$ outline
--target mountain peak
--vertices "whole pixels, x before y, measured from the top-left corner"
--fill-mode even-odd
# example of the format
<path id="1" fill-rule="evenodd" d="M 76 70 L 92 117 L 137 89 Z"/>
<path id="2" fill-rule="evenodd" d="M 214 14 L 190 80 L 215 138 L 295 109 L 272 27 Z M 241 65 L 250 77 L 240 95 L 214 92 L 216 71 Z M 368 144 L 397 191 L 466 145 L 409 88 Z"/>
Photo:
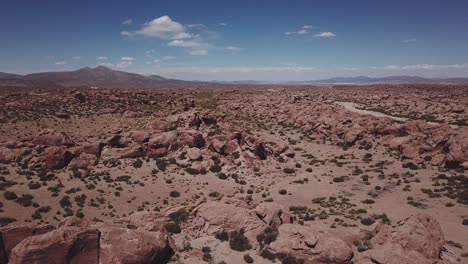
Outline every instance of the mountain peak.
<path id="1" fill-rule="evenodd" d="M 95 66 L 97 67 L 93 68 L 93 70 L 98 71 L 111 71 L 113 70 L 105 66 L 101 65 L 99 66 Z"/>

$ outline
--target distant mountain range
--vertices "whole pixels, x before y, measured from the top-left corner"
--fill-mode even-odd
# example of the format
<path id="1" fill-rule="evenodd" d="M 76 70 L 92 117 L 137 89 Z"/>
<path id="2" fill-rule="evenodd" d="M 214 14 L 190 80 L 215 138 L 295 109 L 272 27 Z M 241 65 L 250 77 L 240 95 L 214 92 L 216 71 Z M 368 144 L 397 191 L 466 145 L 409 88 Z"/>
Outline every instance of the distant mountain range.
<path id="1" fill-rule="evenodd" d="M 214 82 L 226 84 L 250 84 L 254 85 L 267 84 L 280 84 L 303 85 L 330 85 L 349 84 L 353 85 L 384 84 L 416 84 L 420 83 L 435 84 L 468 84 L 468 78 L 426 78 L 415 76 L 391 76 L 378 78 L 374 78 L 365 76 L 357 76 L 353 77 L 336 77 L 327 79 L 323 79 L 306 81 L 268 81 L 246 80 L 242 80 L 226 82 L 218 81 L 211 81 Z"/>
<path id="2" fill-rule="evenodd" d="M 36 73 L 25 75 L 6 73 L 0 72 L 0 86 L 19 87 L 36 87 L 49 88 L 61 87 L 65 88 L 72 87 L 90 87 L 113 88 L 148 88 L 172 85 L 192 84 L 197 83 L 199 84 L 204 82 L 193 82 L 171 79 L 167 79 L 158 75 L 143 76 L 139 74 L 120 71 L 110 69 L 104 66 L 98 66 L 94 68 L 88 67 L 73 71 L 50 72 Z M 354 77 L 338 77 L 334 78 L 299 82 L 268 82 L 249 80 L 245 81 L 223 82 L 214 81 L 210 82 L 205 82 L 205 84 L 306 84 L 326 85 L 337 84 L 373 84 L 386 83 L 390 84 L 415 83 L 431 83 L 440 84 L 445 83 L 464 84 L 468 84 L 468 78 L 450 78 L 446 79 L 438 78 L 425 78 L 414 76 L 393 76 L 378 78 L 373 78 L 365 76 L 358 76 Z"/>
<path id="3" fill-rule="evenodd" d="M 188 82 L 177 80 L 169 79 L 156 75 L 146 76 L 138 74 L 121 71 L 113 70 L 103 66 L 99 66 L 94 68 L 87 67 L 74 71 L 50 72 L 36 73 L 26 75 L 22 75 L 5 73 L 0 73 L 0 86 L 36 87 L 86 87 L 128 88 L 148 88 L 162 85 L 163 84 L 182 84 Z"/>
<path id="4" fill-rule="evenodd" d="M 306 83 L 321 84 L 361 84 L 384 83 L 390 84 L 407 83 L 453 83 L 468 84 L 468 78 L 426 78 L 415 76 L 392 76 L 377 78 L 373 78 L 365 76 L 357 76 L 355 77 L 338 77 L 311 81 L 307 81 Z"/>

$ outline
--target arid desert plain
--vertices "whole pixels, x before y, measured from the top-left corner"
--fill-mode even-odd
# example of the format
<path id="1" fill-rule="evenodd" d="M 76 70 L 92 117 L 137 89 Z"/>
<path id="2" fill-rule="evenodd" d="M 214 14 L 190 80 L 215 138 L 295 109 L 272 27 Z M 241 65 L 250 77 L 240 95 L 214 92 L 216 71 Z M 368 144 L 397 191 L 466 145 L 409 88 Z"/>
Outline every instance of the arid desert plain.
<path id="1" fill-rule="evenodd" d="M 0 263 L 47 263 L 27 261 L 66 255 L 70 263 L 91 263 L 98 258 L 101 263 L 397 263 L 468 263 L 468 86 L 428 84 L 368 85 L 364 86 L 224 85 L 193 84 L 159 89 L 59 89 L 33 88 L 0 90 L 0 220 L 2 236 Z"/>

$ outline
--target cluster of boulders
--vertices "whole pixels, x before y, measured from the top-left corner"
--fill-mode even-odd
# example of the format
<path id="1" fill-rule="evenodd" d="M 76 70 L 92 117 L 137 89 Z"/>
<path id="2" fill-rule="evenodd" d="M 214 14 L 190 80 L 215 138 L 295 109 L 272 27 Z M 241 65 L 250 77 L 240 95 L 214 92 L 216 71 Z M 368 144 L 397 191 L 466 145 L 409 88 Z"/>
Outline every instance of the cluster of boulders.
<path id="1" fill-rule="evenodd" d="M 219 201 L 211 201 L 201 204 L 192 211 L 193 219 L 187 223 L 184 229 L 184 237 L 192 240 L 203 236 L 216 234 L 222 231 L 233 232 L 242 229 L 253 249 L 260 252 L 267 251 L 276 255 L 288 255 L 307 264 L 318 263 L 379 263 L 384 264 L 397 263 L 401 264 L 420 263 L 436 263 L 439 259 L 445 241 L 443 233 L 439 224 L 434 218 L 423 214 L 418 214 L 399 222 L 394 226 L 378 223 L 373 231 L 363 231 L 341 230 L 327 227 L 316 222 L 307 222 L 303 224 L 294 223 L 294 219 L 287 209 L 276 203 L 261 203 L 253 207 L 240 200 L 229 198 L 224 198 Z M 270 228 L 276 230 L 277 237 L 271 242 L 265 245 L 260 243 L 258 236 Z M 358 250 L 356 243 L 366 240 L 367 250 Z"/>
<path id="2" fill-rule="evenodd" d="M 402 154 L 402 158 L 417 164 L 425 162 L 435 166 L 443 165 L 452 168 L 462 167 L 468 170 L 468 127 L 452 127 L 443 123 L 431 123 L 419 120 L 400 123 L 388 118 L 384 118 L 350 112 L 331 102 L 326 103 L 312 100 L 307 94 L 302 96 L 296 95 L 292 96 L 290 101 L 283 102 L 281 108 L 273 108 L 274 103 L 270 99 L 266 102 L 255 102 L 258 106 L 255 110 L 260 118 L 266 118 L 287 127 L 292 126 L 299 128 L 310 138 L 322 142 L 327 141 L 347 147 L 354 145 L 363 146 L 379 142 Z M 234 105 L 234 108 L 249 108 L 245 106 Z"/>
<path id="3" fill-rule="evenodd" d="M 176 251 L 172 238 L 165 231 L 133 229 L 124 226 L 100 224 L 93 224 L 81 219 L 72 217 L 64 219 L 57 227 L 49 225 L 19 224 L 11 224 L 0 228 L 0 263 L 20 264 L 18 263 L 31 264 L 58 263 L 56 264 L 75 263 L 125 264 L 136 263 L 167 263 Z"/>
<path id="4" fill-rule="evenodd" d="M 156 159 L 165 157 L 172 153 L 185 151 L 190 161 L 200 161 L 203 152 L 208 157 L 218 156 L 222 158 L 236 156 L 232 159 L 237 166 L 241 161 L 238 156 L 249 165 L 256 159 L 266 159 L 268 154 L 272 152 L 262 141 L 245 131 L 226 133 L 222 134 L 215 117 L 205 114 L 187 112 L 182 115 L 170 116 L 164 119 L 149 122 L 145 128 L 126 132 L 117 133 L 103 141 L 75 143 L 66 134 L 49 129 L 43 131 L 30 141 L 18 142 L 19 141 L 7 142 L 0 145 L 0 163 L 18 162 L 27 163 L 28 167 L 42 168 L 48 170 L 61 169 L 65 168 L 83 170 L 83 174 L 91 167 L 101 161 L 108 166 L 114 166 L 119 163 L 119 159 L 134 158 L 146 158 Z"/>
<path id="5" fill-rule="evenodd" d="M 165 212 L 137 212 L 125 218 L 116 220 L 115 224 L 93 223 L 74 217 L 65 218 L 56 228 L 50 225 L 18 224 L 10 224 L 0 228 L 0 263 L 50 263 L 51 258 L 57 263 L 167 263 L 176 251 L 186 254 L 185 263 L 198 263 L 203 256 L 189 253 L 193 249 L 189 243 L 198 239 L 216 236 L 222 232 L 232 233 L 241 230 L 251 248 L 261 255 L 266 251 L 272 256 L 289 256 L 305 264 L 320 263 L 349 263 L 364 264 L 379 263 L 383 264 L 442 263 L 441 255 L 445 242 L 444 235 L 438 222 L 428 215 L 418 214 L 403 220 L 392 226 L 387 224 L 377 223 L 373 231 L 331 228 L 317 222 L 296 223 L 294 217 L 281 205 L 271 202 L 262 203 L 250 206 L 243 201 L 232 198 L 224 198 L 218 201 L 208 201 L 194 207 L 186 208 L 182 206 L 167 209 Z M 175 221 L 181 226 L 180 234 L 170 236 L 164 231 L 170 221 Z M 357 247 L 363 243 L 367 244 L 365 249 Z"/>
<path id="6" fill-rule="evenodd" d="M 466 95 L 468 91 L 467 86 L 435 85 L 429 85 L 425 84 L 419 85 L 411 84 L 413 85 L 379 85 L 370 90 L 368 87 L 357 87 L 340 89 L 338 93 L 348 101 L 357 101 L 367 109 L 386 112 L 394 116 L 399 116 L 426 120 L 429 121 L 443 120 L 450 123 L 461 123 L 466 122 L 467 109 L 463 102 L 466 102 Z M 405 96 L 402 96 L 402 91 L 404 91 Z"/>

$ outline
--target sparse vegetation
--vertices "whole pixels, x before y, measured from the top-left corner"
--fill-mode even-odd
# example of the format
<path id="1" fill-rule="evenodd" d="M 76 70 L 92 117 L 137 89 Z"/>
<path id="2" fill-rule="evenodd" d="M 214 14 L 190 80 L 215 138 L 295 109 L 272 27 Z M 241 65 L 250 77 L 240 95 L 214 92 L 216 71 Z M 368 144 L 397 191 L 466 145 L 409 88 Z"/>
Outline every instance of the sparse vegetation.
<path id="1" fill-rule="evenodd" d="M 252 247 L 247 239 L 244 234 L 245 233 L 244 229 L 240 229 L 239 231 L 235 231 L 231 232 L 229 236 L 230 238 L 229 242 L 231 250 L 232 249 L 238 251 L 243 251 L 250 250 Z"/>

